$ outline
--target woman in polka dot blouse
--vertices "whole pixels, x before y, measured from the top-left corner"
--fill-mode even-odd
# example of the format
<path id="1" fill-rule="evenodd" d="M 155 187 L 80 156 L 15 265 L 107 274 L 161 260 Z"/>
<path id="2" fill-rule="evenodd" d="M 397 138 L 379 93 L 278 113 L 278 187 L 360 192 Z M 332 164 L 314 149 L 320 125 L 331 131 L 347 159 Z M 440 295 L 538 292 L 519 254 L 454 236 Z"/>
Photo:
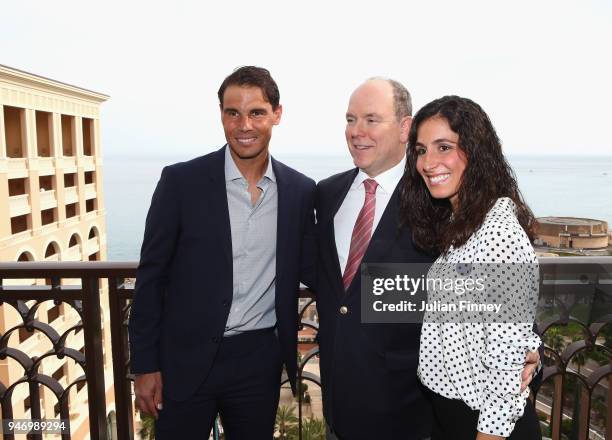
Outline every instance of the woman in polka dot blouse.
<path id="1" fill-rule="evenodd" d="M 487 285 L 489 299 L 499 293 L 500 304 L 507 309 L 506 319 L 484 319 L 483 315 L 460 312 L 426 311 L 421 335 L 418 375 L 432 404 L 435 417 L 431 440 L 494 440 L 508 438 L 514 440 L 542 439 L 533 404 L 527 399 L 530 389 L 520 392 L 521 374 L 527 352 L 537 350 L 541 342 L 532 329 L 537 299 L 537 260 L 532 245 L 534 217 L 520 195 L 513 172 L 502 154 L 501 144 L 488 117 L 479 105 L 468 99 L 455 96 L 447 96 L 427 104 L 415 115 L 409 136 L 407 160 L 402 197 L 402 220 L 410 225 L 416 245 L 441 255 L 428 273 L 429 280 L 458 270 L 458 263 L 467 263 L 468 271 L 487 272 L 500 289 L 496 290 Z M 435 288 L 428 289 L 428 304 L 441 297 Z M 523 271 L 503 270 L 507 267 L 532 268 Z"/>

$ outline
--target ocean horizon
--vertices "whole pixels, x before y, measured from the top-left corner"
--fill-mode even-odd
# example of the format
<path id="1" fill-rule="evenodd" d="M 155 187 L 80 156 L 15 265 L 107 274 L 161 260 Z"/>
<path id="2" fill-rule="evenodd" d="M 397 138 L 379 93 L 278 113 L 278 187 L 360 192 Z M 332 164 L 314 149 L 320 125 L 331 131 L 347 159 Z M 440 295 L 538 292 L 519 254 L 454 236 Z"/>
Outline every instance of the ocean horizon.
<path id="1" fill-rule="evenodd" d="M 606 221 L 612 226 L 612 156 L 537 156 L 516 155 L 507 157 L 516 175 L 521 193 L 537 217 L 556 216 L 593 218 Z M 108 155 L 103 158 L 104 200 L 106 212 L 108 261 L 138 261 L 146 216 L 154 189 L 164 166 L 191 159 L 183 155 L 142 157 Z M 273 154 L 274 157 L 317 181 L 353 167 L 352 160 L 348 154 L 341 156 L 331 155 Z"/>

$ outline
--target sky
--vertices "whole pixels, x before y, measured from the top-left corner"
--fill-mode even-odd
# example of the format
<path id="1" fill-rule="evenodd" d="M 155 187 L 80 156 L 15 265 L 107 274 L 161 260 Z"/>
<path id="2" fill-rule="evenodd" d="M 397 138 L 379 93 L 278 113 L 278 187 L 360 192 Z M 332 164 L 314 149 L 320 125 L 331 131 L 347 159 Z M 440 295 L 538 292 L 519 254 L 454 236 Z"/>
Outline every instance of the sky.
<path id="1" fill-rule="evenodd" d="M 350 94 L 363 80 L 376 75 L 397 79 L 410 89 L 415 110 L 434 99 L 452 93 L 478 101 L 494 123 L 507 154 L 556 155 L 612 155 L 612 141 L 606 130 L 612 115 L 612 4 L 609 0 L 469 1 L 309 1 L 305 2 L 232 0 L 227 2 L 130 0 L 97 2 L 53 0 L 3 2 L 0 35 L 0 63 L 110 95 L 101 110 L 103 155 L 190 157 L 209 152 L 225 144 L 216 93 L 221 81 L 238 66 L 254 64 L 268 68 L 279 85 L 284 116 L 274 133 L 270 149 L 280 155 L 347 155 L 344 137 L 345 114 Z"/>

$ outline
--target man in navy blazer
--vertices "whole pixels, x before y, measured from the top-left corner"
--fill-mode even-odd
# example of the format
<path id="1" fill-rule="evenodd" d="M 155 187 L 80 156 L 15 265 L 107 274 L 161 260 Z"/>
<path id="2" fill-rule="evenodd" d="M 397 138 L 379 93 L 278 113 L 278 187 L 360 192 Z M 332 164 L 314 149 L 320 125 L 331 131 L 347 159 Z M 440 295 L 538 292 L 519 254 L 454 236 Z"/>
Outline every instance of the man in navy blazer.
<path id="1" fill-rule="evenodd" d="M 316 204 L 319 257 L 317 284 L 317 306 L 320 320 L 319 343 L 324 415 L 333 436 L 343 440 L 374 439 L 422 439 L 428 437 L 431 420 L 430 407 L 421 392 L 416 374 L 421 326 L 413 324 L 361 324 L 360 270 L 347 282 L 345 275 L 354 225 L 364 202 L 364 182 L 370 178 L 376 181 L 376 199 L 371 238 L 361 262 L 431 262 L 433 257 L 415 248 L 408 228 L 399 229 L 399 188 L 405 162 L 405 146 L 410 125 L 411 106 L 409 93 L 397 82 L 378 79 L 368 81 L 357 89 L 351 97 L 347 113 L 346 137 L 350 152 L 357 167 L 318 182 Z"/>
<path id="2" fill-rule="evenodd" d="M 346 116 L 346 141 L 356 167 L 318 182 L 316 202 L 318 258 L 317 277 L 317 308 L 319 315 L 320 366 L 324 414 L 329 430 L 328 439 L 351 440 L 421 440 L 429 437 L 432 424 L 430 406 L 423 394 L 417 373 L 421 325 L 417 324 L 371 324 L 361 322 L 361 278 L 359 270 L 347 277 L 353 258 L 353 246 L 356 250 L 365 243 L 365 251 L 356 263 L 431 263 L 434 258 L 415 247 L 408 226 L 400 227 L 399 210 L 399 192 L 405 165 L 406 144 L 411 123 L 412 108 L 410 95 L 403 85 L 393 80 L 370 79 L 356 89 L 351 96 Z M 360 241 L 359 233 L 364 226 L 360 221 L 362 207 L 372 212 L 370 241 Z M 537 360 L 530 356 L 531 365 L 524 369 L 524 387 L 529 381 Z M 368 205 L 368 195 L 373 181 L 376 204 Z"/>
<path id="3" fill-rule="evenodd" d="M 277 85 L 266 69 L 248 66 L 236 70 L 225 79 L 218 92 L 222 119 L 227 145 L 213 153 L 165 168 L 153 196 L 147 219 L 129 324 L 131 368 L 135 376 L 136 403 L 141 410 L 157 417 L 156 438 L 208 438 L 215 415 L 220 414 L 227 440 L 272 439 L 283 364 L 294 391 L 297 370 L 298 291 L 300 279 L 309 284 L 312 273 L 307 263 L 311 259 L 315 182 L 270 157 L 268 149 L 273 126 L 279 124 L 282 112 Z"/>

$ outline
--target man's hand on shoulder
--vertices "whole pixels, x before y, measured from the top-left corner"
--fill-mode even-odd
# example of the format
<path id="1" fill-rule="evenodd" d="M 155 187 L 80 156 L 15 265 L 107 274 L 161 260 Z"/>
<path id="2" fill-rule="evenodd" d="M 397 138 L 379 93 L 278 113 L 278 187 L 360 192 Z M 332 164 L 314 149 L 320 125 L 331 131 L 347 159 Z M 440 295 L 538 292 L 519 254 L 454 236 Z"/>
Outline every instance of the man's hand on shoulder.
<path id="1" fill-rule="evenodd" d="M 135 380 L 135 384 L 136 406 L 144 413 L 151 415 L 157 419 L 158 417 L 158 410 L 162 410 L 162 377 L 160 371 L 149 373 L 136 375 Z"/>
<path id="2" fill-rule="evenodd" d="M 525 390 L 528 386 L 532 380 L 539 365 L 540 359 L 539 352 L 535 351 L 536 352 L 529 352 L 526 357 L 525 364 L 524 368 L 521 375 L 521 392 Z"/>

